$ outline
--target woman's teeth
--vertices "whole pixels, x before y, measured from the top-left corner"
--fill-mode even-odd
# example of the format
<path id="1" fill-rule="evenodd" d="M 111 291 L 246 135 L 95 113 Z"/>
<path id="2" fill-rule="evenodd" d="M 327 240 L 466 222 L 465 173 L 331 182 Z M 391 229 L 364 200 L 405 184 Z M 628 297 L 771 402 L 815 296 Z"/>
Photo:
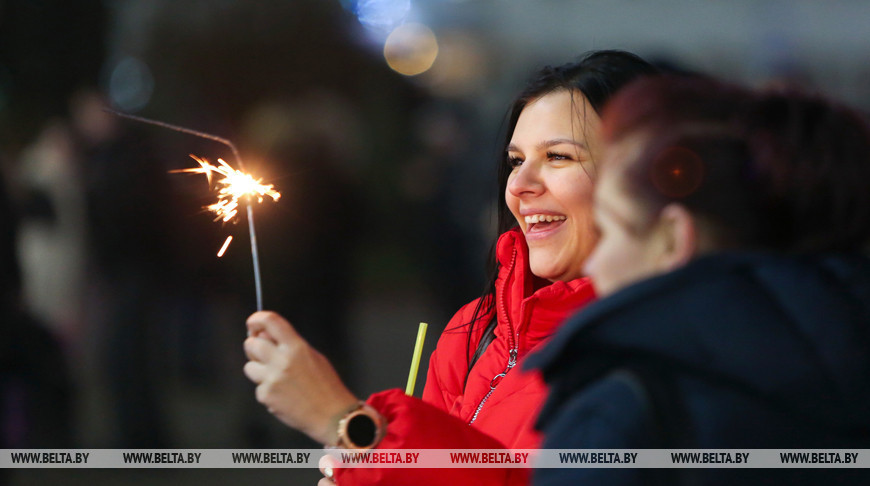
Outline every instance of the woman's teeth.
<path id="1" fill-rule="evenodd" d="M 539 214 L 535 215 L 525 216 L 525 222 L 528 224 L 533 224 L 545 222 L 563 221 L 567 219 L 567 217 L 562 215 L 547 215 Z"/>

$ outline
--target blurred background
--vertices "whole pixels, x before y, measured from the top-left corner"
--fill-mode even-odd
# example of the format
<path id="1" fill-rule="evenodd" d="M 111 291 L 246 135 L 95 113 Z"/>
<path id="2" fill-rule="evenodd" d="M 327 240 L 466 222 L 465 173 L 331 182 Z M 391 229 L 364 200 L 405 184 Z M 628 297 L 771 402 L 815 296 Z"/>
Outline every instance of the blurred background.
<path id="1" fill-rule="evenodd" d="M 316 445 L 280 424 L 261 408 L 242 372 L 246 316 L 256 308 L 247 224 L 218 223 L 202 208 L 215 200 L 203 176 L 169 173 L 197 165 L 187 154 L 235 162 L 225 145 L 104 113 L 103 106 L 222 136 L 238 145 L 247 170 L 283 192 L 282 200 L 256 206 L 265 307 L 283 313 L 328 357 L 359 396 L 405 384 L 418 322 L 430 322 L 426 357 L 453 311 L 482 292 L 488 249 L 494 237 L 495 168 L 502 124 L 508 104 L 536 67 L 570 61 L 589 49 L 622 48 L 672 69 L 703 72 L 751 85 L 796 84 L 867 110 L 870 105 L 870 3 L 858 0 L 607 1 L 537 0 L 0 0 L 0 313 L 0 448 L 308 448 Z M 182 470 L 0 470 L 0 482 L 16 485 L 121 482 L 132 484 L 201 483 L 316 484 L 317 470 L 248 470 L 237 471 Z M 215 253 L 230 234 L 236 238 L 222 258 Z M 426 370 L 425 358 L 416 390 L 419 397 Z"/>

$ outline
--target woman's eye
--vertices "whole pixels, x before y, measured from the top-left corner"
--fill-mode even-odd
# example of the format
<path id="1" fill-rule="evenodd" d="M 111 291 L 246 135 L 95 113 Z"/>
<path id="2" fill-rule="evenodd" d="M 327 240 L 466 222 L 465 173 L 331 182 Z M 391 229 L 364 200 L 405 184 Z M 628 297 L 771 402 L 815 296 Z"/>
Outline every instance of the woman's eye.
<path id="1" fill-rule="evenodd" d="M 514 168 L 519 166 L 522 165 L 523 161 L 522 159 L 518 157 L 508 156 L 507 159 L 507 163 L 509 167 Z"/>
<path id="2" fill-rule="evenodd" d="M 552 152 L 548 152 L 546 157 L 550 160 L 569 160 L 571 157 L 567 155 L 559 153 Z"/>

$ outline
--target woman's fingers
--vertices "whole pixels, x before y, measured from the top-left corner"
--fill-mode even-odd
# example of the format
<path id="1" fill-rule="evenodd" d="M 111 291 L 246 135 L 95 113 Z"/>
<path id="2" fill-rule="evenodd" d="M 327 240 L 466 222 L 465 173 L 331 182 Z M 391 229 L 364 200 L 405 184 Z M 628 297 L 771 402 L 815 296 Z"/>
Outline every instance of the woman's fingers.
<path id="1" fill-rule="evenodd" d="M 254 361 L 249 361 L 244 365 L 243 370 L 246 377 L 255 384 L 259 384 L 263 382 L 267 376 L 268 370 L 267 366 L 261 363 Z"/>
<path id="2" fill-rule="evenodd" d="M 325 477 L 330 479 L 333 478 L 334 468 L 335 462 L 330 455 L 326 454 L 319 459 L 319 467 L 320 471 Z"/>
<path id="3" fill-rule="evenodd" d="M 293 344 L 294 342 L 302 339 L 289 322 L 278 314 L 271 311 L 258 311 L 251 315 L 246 322 L 249 335 L 261 337 L 263 333 L 278 344 Z"/>
<path id="4" fill-rule="evenodd" d="M 318 486 L 335 486 L 334 477 L 334 466 L 335 462 L 331 455 L 328 454 L 321 457 L 319 461 L 319 468 L 324 477 L 318 482 Z"/>
<path id="5" fill-rule="evenodd" d="M 262 337 L 248 337 L 244 342 L 243 346 L 246 355 L 250 360 L 264 363 L 269 361 L 274 354 L 276 349 L 276 344 Z"/>

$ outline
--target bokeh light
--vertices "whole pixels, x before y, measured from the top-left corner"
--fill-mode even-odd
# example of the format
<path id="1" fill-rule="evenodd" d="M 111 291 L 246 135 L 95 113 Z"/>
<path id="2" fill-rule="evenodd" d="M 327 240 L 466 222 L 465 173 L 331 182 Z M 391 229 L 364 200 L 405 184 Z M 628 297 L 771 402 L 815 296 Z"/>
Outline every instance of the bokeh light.
<path id="1" fill-rule="evenodd" d="M 438 55 L 438 45 L 435 35 L 427 26 L 417 23 L 409 23 L 400 26 L 393 30 L 386 40 L 384 47 L 384 56 L 389 66 L 398 73 L 409 76 L 414 76 L 425 72 L 431 67 Z"/>
<path id="2" fill-rule="evenodd" d="M 403 21 L 411 10 L 411 4 L 410 0 L 358 0 L 356 3 L 355 12 L 360 23 L 364 26 L 388 32 Z"/>
<path id="3" fill-rule="evenodd" d="M 150 100 L 154 87 L 154 80 L 149 67 L 141 60 L 131 57 L 125 57 L 113 66 L 109 78 L 108 95 L 113 105 L 124 111 L 135 112 L 145 107 Z"/>

